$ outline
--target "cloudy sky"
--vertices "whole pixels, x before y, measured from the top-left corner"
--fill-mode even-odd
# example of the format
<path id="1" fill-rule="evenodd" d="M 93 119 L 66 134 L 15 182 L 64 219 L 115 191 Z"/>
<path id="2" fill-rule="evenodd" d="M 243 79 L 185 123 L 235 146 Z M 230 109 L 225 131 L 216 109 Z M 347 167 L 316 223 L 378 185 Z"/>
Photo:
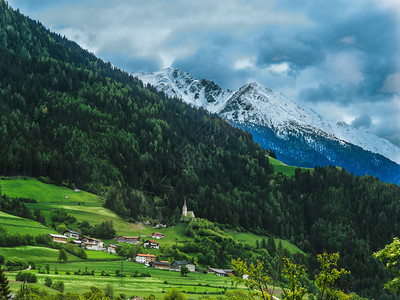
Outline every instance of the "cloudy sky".
<path id="1" fill-rule="evenodd" d="M 194 1 L 172 0 L 8 0 L 9 4 L 32 18 L 40 21 L 47 27 L 75 41 L 101 58 L 129 72 L 154 71 L 167 67 L 177 67 L 199 78 L 211 79 L 224 88 L 237 89 L 244 84 L 254 81 L 281 92 L 293 100 L 312 108 L 331 121 L 344 121 L 353 126 L 384 136 L 400 135 L 400 2 L 396 0 L 336 0 L 332 1 L 316 0 L 201 0 Z"/>

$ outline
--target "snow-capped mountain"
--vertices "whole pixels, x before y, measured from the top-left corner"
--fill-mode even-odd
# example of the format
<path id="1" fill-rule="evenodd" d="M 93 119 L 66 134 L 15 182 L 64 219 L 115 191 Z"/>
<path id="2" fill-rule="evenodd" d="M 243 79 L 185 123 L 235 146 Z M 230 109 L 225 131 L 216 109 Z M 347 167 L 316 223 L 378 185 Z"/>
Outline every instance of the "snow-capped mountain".
<path id="1" fill-rule="evenodd" d="M 213 82 L 205 79 L 199 80 L 187 73 L 177 69 L 169 68 L 157 72 L 132 74 L 147 84 L 151 84 L 159 91 L 163 92 L 169 96 L 178 98 L 191 105 L 204 108 L 212 113 L 216 113 L 234 125 L 249 131 L 253 134 L 256 142 L 281 154 L 288 161 L 301 163 L 308 165 L 313 163 L 334 164 L 347 168 L 347 164 L 341 166 L 340 162 L 347 160 L 337 156 L 339 147 L 355 150 L 359 147 L 367 151 L 383 156 L 395 163 L 400 165 L 400 148 L 387 140 L 372 134 L 358 130 L 342 122 L 338 123 L 330 122 L 324 119 L 312 109 L 301 106 L 290 100 L 282 94 L 276 92 L 257 83 L 246 84 L 237 91 L 224 90 Z M 316 151 L 315 155 L 325 157 L 315 162 L 312 157 L 305 159 L 307 147 Z M 291 147 L 295 146 L 297 138 L 299 151 L 292 151 L 286 148 L 283 141 L 291 141 Z M 368 158 L 374 161 L 377 168 L 376 158 Z M 350 170 L 356 173 L 364 173 L 355 171 Z M 300 144 L 304 151 L 300 150 Z M 269 138 L 265 138 L 266 134 Z"/>

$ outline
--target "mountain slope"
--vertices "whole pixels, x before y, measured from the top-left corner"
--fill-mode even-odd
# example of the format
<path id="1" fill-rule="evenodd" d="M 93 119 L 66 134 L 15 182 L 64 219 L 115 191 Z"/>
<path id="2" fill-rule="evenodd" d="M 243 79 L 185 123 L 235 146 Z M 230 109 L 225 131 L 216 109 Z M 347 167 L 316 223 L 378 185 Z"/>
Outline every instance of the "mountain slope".
<path id="1" fill-rule="evenodd" d="M 198 80 L 189 74 L 176 69 L 169 68 L 158 72 L 133 74 L 147 84 L 151 84 L 159 91 L 163 92 L 170 96 L 179 98 L 187 103 L 198 107 L 202 107 L 213 113 L 217 113 L 232 124 L 253 134 L 255 141 L 260 143 L 264 148 L 270 148 L 276 152 L 278 157 L 287 163 L 296 163 L 306 167 L 332 165 L 338 165 L 360 175 L 370 174 L 378 177 L 383 180 L 399 183 L 400 179 L 399 174 L 400 166 L 394 162 L 400 163 L 400 148 L 387 140 L 353 128 L 344 123 L 333 123 L 325 120 L 313 110 L 298 105 L 281 94 L 255 83 L 245 85 L 235 92 L 223 90 L 212 81 L 204 80 Z"/>

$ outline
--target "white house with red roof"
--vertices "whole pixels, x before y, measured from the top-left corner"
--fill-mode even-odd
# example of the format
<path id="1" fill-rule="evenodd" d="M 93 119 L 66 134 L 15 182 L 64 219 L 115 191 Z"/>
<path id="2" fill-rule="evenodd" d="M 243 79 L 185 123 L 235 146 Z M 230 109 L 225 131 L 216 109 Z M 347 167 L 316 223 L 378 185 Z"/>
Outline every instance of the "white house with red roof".
<path id="1" fill-rule="evenodd" d="M 136 257 L 136 262 L 141 263 L 147 263 L 154 262 L 156 261 L 156 257 L 155 255 L 145 254 L 137 254 Z"/>
<path id="2" fill-rule="evenodd" d="M 159 239 L 161 239 L 165 237 L 165 235 L 161 233 L 155 232 L 153 233 L 152 234 L 152 238 Z"/>

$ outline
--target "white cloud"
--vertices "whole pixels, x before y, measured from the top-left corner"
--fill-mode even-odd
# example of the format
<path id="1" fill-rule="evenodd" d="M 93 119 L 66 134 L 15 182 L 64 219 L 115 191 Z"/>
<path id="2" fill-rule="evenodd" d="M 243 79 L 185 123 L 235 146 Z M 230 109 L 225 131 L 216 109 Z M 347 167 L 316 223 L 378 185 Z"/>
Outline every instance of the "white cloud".
<path id="1" fill-rule="evenodd" d="M 340 41 L 341 42 L 344 44 L 349 45 L 354 45 L 356 42 L 356 38 L 353 36 L 345 36 L 347 37 L 343 37 Z"/>
<path id="2" fill-rule="evenodd" d="M 252 69 L 255 67 L 254 62 L 255 62 L 255 58 L 244 57 L 237 59 L 234 63 L 234 68 L 235 70 L 239 70 L 248 68 Z"/>
<path id="3" fill-rule="evenodd" d="M 285 73 L 289 70 L 289 66 L 287 62 L 281 62 L 283 63 L 276 64 L 272 64 L 267 67 L 266 70 L 274 74 Z"/>
<path id="4" fill-rule="evenodd" d="M 388 93 L 395 93 L 400 94 L 400 72 L 398 73 L 392 74 L 387 77 L 383 86 L 380 91 Z"/>
<path id="5" fill-rule="evenodd" d="M 332 79 L 344 85 L 356 85 L 365 78 L 361 70 L 362 66 L 362 62 L 360 60 L 361 53 L 357 52 L 340 52 L 338 53 L 333 53 L 328 56 L 324 67 L 326 74 L 330 74 Z"/>

